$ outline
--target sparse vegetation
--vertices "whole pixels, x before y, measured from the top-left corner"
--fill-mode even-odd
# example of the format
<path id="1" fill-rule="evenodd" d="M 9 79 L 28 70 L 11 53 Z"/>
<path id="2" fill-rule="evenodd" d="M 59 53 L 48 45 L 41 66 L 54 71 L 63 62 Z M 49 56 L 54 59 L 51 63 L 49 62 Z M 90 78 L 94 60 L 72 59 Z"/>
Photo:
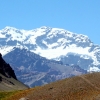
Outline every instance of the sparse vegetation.
<path id="1" fill-rule="evenodd" d="M 6 100 L 7 99 L 11 96 L 17 93 L 19 91 L 13 91 L 9 92 L 0 92 L 0 100 Z"/>
<path id="2" fill-rule="evenodd" d="M 36 87 L 34 88 L 23 90 L 18 91 L 12 94 L 10 94 L 10 96 L 5 99 L 2 100 L 19 100 L 21 98 L 25 97 L 33 91 L 39 89 L 41 87 Z M 0 100 L 1 100 L 1 99 L 0 98 Z"/>

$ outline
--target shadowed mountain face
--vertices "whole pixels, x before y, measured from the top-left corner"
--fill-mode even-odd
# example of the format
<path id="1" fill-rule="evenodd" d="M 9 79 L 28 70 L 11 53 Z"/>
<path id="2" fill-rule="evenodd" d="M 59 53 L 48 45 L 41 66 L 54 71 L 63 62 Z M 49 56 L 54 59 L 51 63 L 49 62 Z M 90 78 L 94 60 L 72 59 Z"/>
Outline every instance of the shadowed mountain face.
<path id="1" fill-rule="evenodd" d="M 12 78 L 11 77 L 17 80 L 16 76 L 13 69 L 12 69 L 10 65 L 5 62 L 2 57 L 1 52 L 0 54 L 0 73 L 6 77 L 8 78 Z"/>
<path id="2" fill-rule="evenodd" d="M 29 88 L 28 87 L 22 83 L 18 81 L 14 72 L 14 71 L 9 64 L 6 63 L 3 59 L 1 53 L 0 56 L 0 91 L 6 91 L 17 90 L 21 90 Z"/>
<path id="3" fill-rule="evenodd" d="M 11 64 L 11 65 L 15 71 L 15 73 L 18 79 L 26 84 L 31 87 L 35 86 L 39 86 L 45 84 L 49 84 L 47 83 L 53 82 L 57 80 L 63 79 L 69 77 L 78 75 L 83 74 L 88 72 L 84 70 L 77 65 L 65 65 L 60 61 L 49 60 L 36 54 L 25 49 L 23 49 L 15 48 L 15 49 L 3 57 L 7 62 Z"/>

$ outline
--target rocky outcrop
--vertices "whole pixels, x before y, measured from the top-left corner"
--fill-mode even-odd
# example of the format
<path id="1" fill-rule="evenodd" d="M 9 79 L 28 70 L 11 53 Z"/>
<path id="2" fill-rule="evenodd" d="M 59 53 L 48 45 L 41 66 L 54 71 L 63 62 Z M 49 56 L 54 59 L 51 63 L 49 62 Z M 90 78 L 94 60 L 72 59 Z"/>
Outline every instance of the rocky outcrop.
<path id="1" fill-rule="evenodd" d="M 5 62 L 2 57 L 2 54 L 0 52 L 0 74 L 1 74 L 8 78 L 12 78 L 11 77 L 17 80 L 16 76 L 13 69 L 12 69 L 10 65 Z M 2 80 L 1 76 L 0 78 L 0 82 Z"/>

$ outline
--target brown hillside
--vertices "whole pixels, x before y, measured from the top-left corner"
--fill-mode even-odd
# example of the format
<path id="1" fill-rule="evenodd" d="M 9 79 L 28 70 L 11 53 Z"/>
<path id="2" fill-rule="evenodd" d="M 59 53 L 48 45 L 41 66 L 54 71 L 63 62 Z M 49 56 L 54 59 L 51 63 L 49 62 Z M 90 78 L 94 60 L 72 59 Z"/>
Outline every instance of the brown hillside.
<path id="1" fill-rule="evenodd" d="M 71 78 L 66 79 L 59 81 L 43 86 L 37 90 L 32 91 L 26 98 L 28 98 L 28 100 L 100 100 L 100 73 L 93 73 L 89 74 L 78 76 Z"/>
<path id="2" fill-rule="evenodd" d="M 92 74 L 87 74 L 83 75 L 70 78 L 69 78 L 62 80 L 49 84 L 39 87 L 37 87 L 19 92 L 11 97 L 12 98 L 6 99 L 9 100 L 100 100 L 100 73 L 90 73 Z M 25 98 L 27 99 L 24 99 Z"/>

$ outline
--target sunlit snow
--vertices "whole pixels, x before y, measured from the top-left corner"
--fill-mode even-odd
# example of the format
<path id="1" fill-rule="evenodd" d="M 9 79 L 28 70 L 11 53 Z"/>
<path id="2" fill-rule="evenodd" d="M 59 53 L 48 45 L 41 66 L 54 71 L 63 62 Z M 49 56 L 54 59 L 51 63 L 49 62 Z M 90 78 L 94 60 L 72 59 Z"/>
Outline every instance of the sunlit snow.
<path id="1" fill-rule="evenodd" d="M 85 59 L 93 59 L 93 63 L 94 67 L 93 66 L 90 70 L 100 70 L 95 68 L 98 68 L 94 66 L 96 66 L 100 64 L 100 62 L 98 61 L 96 53 L 98 53 L 100 51 L 100 47 L 95 45 L 95 48 L 90 52 L 88 51 L 92 48 L 91 47 L 93 44 L 88 37 L 88 36 L 80 34 L 73 33 L 69 31 L 62 29 L 56 28 L 52 28 L 44 26 L 36 29 L 31 30 L 27 30 L 19 29 L 21 30 L 11 27 L 8 26 L 1 30 L 0 29 L 0 34 L 1 42 L 5 41 L 6 42 L 5 45 L 0 45 L 0 52 L 4 55 L 13 50 L 14 46 L 15 47 L 25 48 L 40 55 L 49 59 L 60 59 L 61 56 L 67 56 L 68 52 L 69 53 L 79 54 L 80 56 L 81 57 Z M 7 44 L 9 41 L 13 43 L 13 41 L 16 41 L 14 45 L 9 45 Z M 36 47 L 31 48 L 33 44 Z M 77 44 L 80 43 L 80 45 Z M 83 47 L 81 45 L 82 43 Z M 37 40 L 38 38 L 38 42 Z M 84 46 L 85 45 L 87 46 Z"/>

